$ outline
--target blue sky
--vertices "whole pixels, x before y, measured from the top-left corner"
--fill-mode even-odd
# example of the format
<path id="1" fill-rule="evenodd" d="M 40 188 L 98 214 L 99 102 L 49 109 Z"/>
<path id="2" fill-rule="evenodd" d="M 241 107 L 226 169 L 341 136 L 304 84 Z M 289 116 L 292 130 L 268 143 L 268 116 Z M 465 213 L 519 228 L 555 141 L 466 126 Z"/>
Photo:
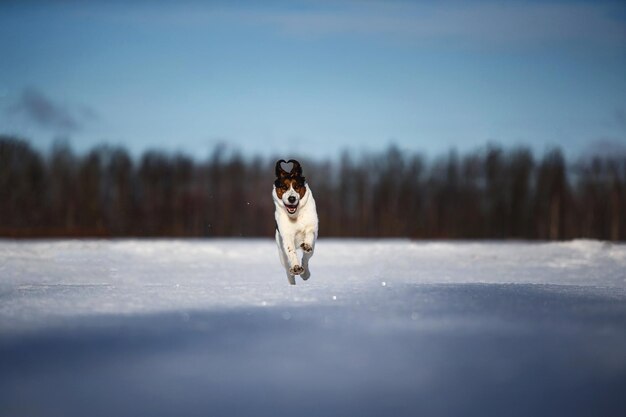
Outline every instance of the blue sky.
<path id="1" fill-rule="evenodd" d="M 55 138 L 65 138 L 80 151 L 102 142 L 125 146 L 136 154 L 148 148 L 181 151 L 203 158 L 220 142 L 249 154 L 317 157 L 334 156 L 343 148 L 355 151 L 384 149 L 391 142 L 406 150 L 438 155 L 452 148 L 465 152 L 493 141 L 508 146 L 527 144 L 540 153 L 552 146 L 561 146 L 569 155 L 581 155 L 603 146 L 626 148 L 626 2 L 505 1 L 441 2 L 379 1 L 159 2 L 85 2 L 5 1 L 0 4 L 0 133 L 18 134 L 47 150 Z"/>

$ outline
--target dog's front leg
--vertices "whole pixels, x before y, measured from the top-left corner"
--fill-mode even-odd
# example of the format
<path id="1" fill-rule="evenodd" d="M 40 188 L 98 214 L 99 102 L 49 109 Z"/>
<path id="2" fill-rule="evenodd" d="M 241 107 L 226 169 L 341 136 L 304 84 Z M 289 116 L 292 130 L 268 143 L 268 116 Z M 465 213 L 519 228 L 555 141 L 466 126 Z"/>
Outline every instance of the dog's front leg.
<path id="1" fill-rule="evenodd" d="M 288 281 L 291 285 L 295 285 L 295 277 L 289 273 L 290 266 L 289 265 L 289 261 L 286 254 L 283 243 L 283 240 L 278 230 L 276 230 L 275 238 L 278 247 L 279 257 L 280 261 L 286 272 L 287 277 Z"/>
<path id="2" fill-rule="evenodd" d="M 313 251 L 312 250 L 308 252 L 305 251 L 303 254 L 302 261 L 302 267 L 304 268 L 304 272 L 301 275 L 301 276 L 303 280 L 308 280 L 306 279 L 310 278 L 311 273 L 309 267 L 309 260 L 312 256 L 313 255 Z"/>
<path id="3" fill-rule="evenodd" d="M 305 271 L 299 264 L 298 260 L 295 246 L 295 242 L 291 239 L 284 239 L 283 244 L 284 252 L 287 256 L 289 267 L 289 274 L 294 275 L 298 275 Z"/>
<path id="4" fill-rule="evenodd" d="M 307 232 L 304 237 L 303 242 L 300 246 L 305 254 L 310 254 L 312 257 L 313 249 L 314 251 L 315 239 L 315 233 L 313 232 Z"/>

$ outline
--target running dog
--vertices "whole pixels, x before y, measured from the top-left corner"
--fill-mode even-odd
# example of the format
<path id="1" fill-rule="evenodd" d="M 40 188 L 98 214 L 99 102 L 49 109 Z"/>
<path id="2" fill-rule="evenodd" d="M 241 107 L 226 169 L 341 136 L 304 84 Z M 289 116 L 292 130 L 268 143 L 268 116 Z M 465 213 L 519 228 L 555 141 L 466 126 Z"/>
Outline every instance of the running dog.
<path id="1" fill-rule="evenodd" d="M 281 263 L 285 269 L 289 283 L 295 286 L 295 276 L 300 275 L 305 281 L 310 277 L 309 260 L 313 255 L 318 232 L 318 219 L 315 201 L 311 190 L 302 174 L 302 169 L 299 162 L 295 160 L 278 160 L 275 169 L 276 179 L 274 183 L 272 194 L 275 206 L 276 231 L 275 236 Z M 281 163 L 292 164 L 290 172 L 285 171 L 282 167 Z M 301 248 L 303 255 L 300 263 L 296 250 Z"/>

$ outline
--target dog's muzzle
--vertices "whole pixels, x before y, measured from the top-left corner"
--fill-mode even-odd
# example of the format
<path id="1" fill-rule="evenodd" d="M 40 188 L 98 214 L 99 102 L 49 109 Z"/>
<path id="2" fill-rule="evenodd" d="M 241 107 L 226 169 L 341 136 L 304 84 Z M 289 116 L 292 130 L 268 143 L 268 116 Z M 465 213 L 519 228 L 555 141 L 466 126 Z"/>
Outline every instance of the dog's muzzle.
<path id="1" fill-rule="evenodd" d="M 287 202 L 284 202 L 286 208 L 289 214 L 293 214 L 296 212 L 299 202 L 297 198 L 293 195 L 292 195 L 287 198 Z"/>
<path id="2" fill-rule="evenodd" d="M 289 214 L 294 214 L 296 211 L 298 207 L 298 202 L 294 203 L 296 204 L 286 204 L 285 202 L 285 207 Z"/>

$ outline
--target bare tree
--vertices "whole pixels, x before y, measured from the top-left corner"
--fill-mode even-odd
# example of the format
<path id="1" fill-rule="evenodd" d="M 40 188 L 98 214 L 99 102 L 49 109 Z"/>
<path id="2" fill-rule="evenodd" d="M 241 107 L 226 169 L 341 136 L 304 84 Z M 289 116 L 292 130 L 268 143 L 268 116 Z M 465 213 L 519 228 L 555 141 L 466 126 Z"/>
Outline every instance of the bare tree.
<path id="1" fill-rule="evenodd" d="M 626 236 L 626 158 L 618 156 L 599 156 L 569 164 L 559 149 L 548 152 L 537 163 L 527 147 L 508 150 L 491 144 L 483 150 L 460 155 L 455 150 L 432 161 L 419 154 L 407 153 L 394 146 L 379 154 L 356 154 L 345 151 L 337 161 L 318 161 L 299 156 L 316 197 L 322 236 L 359 237 L 567 239 L 578 237 L 619 240 Z M 270 197 L 274 160 L 255 157 L 248 159 L 219 145 L 206 160 L 199 161 L 186 155 L 147 151 L 136 161 L 121 147 L 99 146 L 83 155 L 77 155 L 66 142 L 57 142 L 45 158 L 23 139 L 0 135 L 0 236 L 271 236 L 273 231 L 273 205 Z"/>

